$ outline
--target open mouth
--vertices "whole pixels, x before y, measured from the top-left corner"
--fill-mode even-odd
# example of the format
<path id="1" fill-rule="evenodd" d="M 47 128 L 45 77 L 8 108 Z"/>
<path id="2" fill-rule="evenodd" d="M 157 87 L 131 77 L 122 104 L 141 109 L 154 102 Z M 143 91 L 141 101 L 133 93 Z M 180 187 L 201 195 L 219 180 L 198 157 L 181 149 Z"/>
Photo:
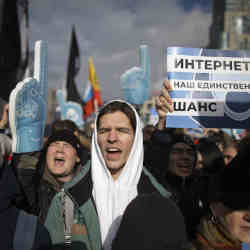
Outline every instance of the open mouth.
<path id="1" fill-rule="evenodd" d="M 179 163 L 179 167 L 182 168 L 188 169 L 192 169 L 192 165 L 189 163 Z"/>
<path id="2" fill-rule="evenodd" d="M 181 165 L 178 167 L 182 170 L 181 171 L 189 173 L 192 171 L 192 166 L 188 165 Z"/>
<path id="3" fill-rule="evenodd" d="M 120 157 L 120 155 L 122 151 L 118 148 L 108 148 L 106 151 L 108 158 L 108 159 L 113 160 L 111 159 L 116 159 L 116 158 Z"/>
<path id="4" fill-rule="evenodd" d="M 58 158 L 60 157 L 56 158 L 55 159 L 55 165 L 59 167 L 64 165 L 65 159 L 63 158 Z"/>

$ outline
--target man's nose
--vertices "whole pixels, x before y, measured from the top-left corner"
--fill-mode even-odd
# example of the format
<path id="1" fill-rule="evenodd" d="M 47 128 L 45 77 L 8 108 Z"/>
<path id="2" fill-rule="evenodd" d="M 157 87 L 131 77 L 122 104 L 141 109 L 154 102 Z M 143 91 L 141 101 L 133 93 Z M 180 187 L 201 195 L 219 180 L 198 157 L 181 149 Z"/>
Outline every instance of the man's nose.
<path id="1" fill-rule="evenodd" d="M 56 152 L 63 152 L 64 150 L 64 145 L 60 144 L 59 143 L 56 147 Z"/>
<path id="2" fill-rule="evenodd" d="M 111 142 L 111 143 L 116 141 L 117 139 L 117 132 L 115 130 L 111 130 L 108 135 L 108 141 Z"/>

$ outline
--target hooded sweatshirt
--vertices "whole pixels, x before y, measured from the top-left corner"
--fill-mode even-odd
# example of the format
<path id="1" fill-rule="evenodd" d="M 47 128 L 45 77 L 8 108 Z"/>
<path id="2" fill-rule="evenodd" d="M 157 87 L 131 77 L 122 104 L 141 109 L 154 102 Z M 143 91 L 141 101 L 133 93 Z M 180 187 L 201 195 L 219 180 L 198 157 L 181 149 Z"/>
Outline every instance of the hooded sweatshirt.
<path id="1" fill-rule="evenodd" d="M 100 224 L 102 243 L 105 249 L 111 249 L 111 245 L 120 224 L 122 216 L 127 206 L 138 194 L 137 185 L 140 178 L 143 166 L 143 142 L 142 125 L 139 117 L 133 106 L 123 101 L 119 100 L 117 101 L 126 103 L 133 111 L 136 117 L 136 128 L 133 145 L 127 161 L 119 177 L 115 181 L 112 177 L 106 165 L 97 141 L 97 115 L 95 122 L 95 127 L 93 135 L 91 160 L 92 164 L 91 168 L 91 172 L 93 183 L 93 197 L 95 202 Z"/>

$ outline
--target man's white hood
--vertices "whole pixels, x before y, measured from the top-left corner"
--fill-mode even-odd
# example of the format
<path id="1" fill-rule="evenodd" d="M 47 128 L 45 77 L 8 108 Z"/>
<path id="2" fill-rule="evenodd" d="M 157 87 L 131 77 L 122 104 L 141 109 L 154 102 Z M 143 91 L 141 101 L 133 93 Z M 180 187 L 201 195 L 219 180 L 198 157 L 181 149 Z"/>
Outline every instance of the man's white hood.
<path id="1" fill-rule="evenodd" d="M 142 125 L 139 117 L 133 106 L 126 102 L 121 100 L 115 100 L 105 104 L 107 105 L 112 102 L 117 101 L 125 103 L 134 111 L 136 118 L 136 130 L 133 145 L 128 160 L 117 180 L 115 182 L 107 168 L 97 141 L 97 122 L 98 114 L 95 121 L 95 126 L 92 141 L 91 164 L 91 172 L 93 184 L 93 197 L 96 204 L 99 220 L 101 232 L 102 242 L 105 250 L 111 249 L 111 245 L 117 231 L 118 230 L 123 213 L 130 201 L 137 196 L 137 187 L 141 174 L 143 166 L 143 142 Z"/>

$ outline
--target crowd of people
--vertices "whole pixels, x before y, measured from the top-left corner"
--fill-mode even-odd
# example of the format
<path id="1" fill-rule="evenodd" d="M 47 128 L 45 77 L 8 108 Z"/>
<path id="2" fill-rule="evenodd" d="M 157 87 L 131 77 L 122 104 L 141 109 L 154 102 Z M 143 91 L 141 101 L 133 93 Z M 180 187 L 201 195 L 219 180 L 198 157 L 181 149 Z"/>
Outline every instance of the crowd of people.
<path id="1" fill-rule="evenodd" d="M 229 135 L 220 129 L 208 129 L 199 139 L 184 129 L 166 128 L 166 115 L 174 110 L 170 95 L 171 87 L 168 81 L 164 81 L 160 95 L 156 97 L 156 104 L 159 120 L 155 126 L 144 126 L 138 113 L 132 104 L 121 100 L 113 100 L 105 104 L 96 115 L 91 137 L 87 136 L 71 120 L 57 120 L 51 126 L 48 135 L 44 136 L 41 150 L 31 152 L 11 153 L 11 132 L 6 136 L 5 129 L 8 125 L 8 103 L 4 105 L 0 123 L 1 152 L 0 189 L 1 247 L 6 250 L 11 249 L 29 250 L 64 249 L 91 250 L 160 249 L 202 249 L 242 249 L 242 244 L 250 244 L 250 202 L 248 184 L 250 169 L 247 165 L 250 158 L 250 135 L 246 134 L 239 140 Z"/>

